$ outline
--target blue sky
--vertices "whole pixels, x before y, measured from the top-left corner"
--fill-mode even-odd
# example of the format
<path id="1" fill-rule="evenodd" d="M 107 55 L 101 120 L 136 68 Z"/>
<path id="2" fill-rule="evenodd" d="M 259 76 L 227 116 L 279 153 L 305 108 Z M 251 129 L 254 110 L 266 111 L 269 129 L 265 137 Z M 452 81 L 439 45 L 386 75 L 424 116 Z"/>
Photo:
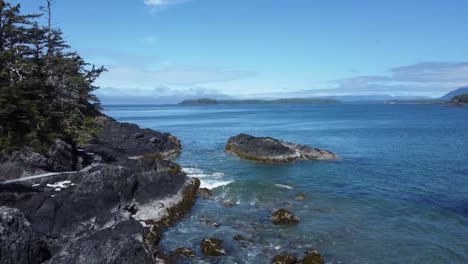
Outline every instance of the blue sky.
<path id="1" fill-rule="evenodd" d="M 352 94 L 357 95 L 382 94 L 398 95 L 439 96 L 455 88 L 468 85 L 468 0 L 425 1 L 413 0 L 409 1 L 357 0 L 350 1 L 326 0 L 127 0 L 118 1 L 97 0 L 56 0 L 53 15 L 54 25 L 62 29 L 68 42 L 91 63 L 102 64 L 110 70 L 97 81 L 101 88 L 98 94 L 107 101 L 173 102 L 183 98 L 206 97 L 299 97 Z M 21 3 L 25 12 L 35 12 L 46 0 L 16 0 L 12 3 Z"/>

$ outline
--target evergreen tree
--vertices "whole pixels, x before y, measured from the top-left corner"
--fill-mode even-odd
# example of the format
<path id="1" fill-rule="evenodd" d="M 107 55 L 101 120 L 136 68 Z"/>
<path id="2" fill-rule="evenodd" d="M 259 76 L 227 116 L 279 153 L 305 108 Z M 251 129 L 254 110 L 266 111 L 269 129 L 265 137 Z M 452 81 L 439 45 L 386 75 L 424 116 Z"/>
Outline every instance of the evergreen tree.
<path id="1" fill-rule="evenodd" d="M 62 36 L 62 31 L 51 26 L 51 0 L 47 1 L 47 10 L 48 22 L 47 26 L 38 25 L 37 18 L 42 15 L 20 15 L 20 5 L 13 6 L 5 1 L 0 0 L 0 148 L 0 152 L 24 146 L 30 146 L 39 150 L 44 149 L 56 138 L 60 138 L 68 142 L 72 143 L 78 139 L 83 130 L 92 125 L 90 121 L 99 109 L 99 100 L 91 93 L 97 88 L 93 83 L 105 69 L 101 67 L 97 68 L 86 63 L 76 52 L 72 52 Z"/>

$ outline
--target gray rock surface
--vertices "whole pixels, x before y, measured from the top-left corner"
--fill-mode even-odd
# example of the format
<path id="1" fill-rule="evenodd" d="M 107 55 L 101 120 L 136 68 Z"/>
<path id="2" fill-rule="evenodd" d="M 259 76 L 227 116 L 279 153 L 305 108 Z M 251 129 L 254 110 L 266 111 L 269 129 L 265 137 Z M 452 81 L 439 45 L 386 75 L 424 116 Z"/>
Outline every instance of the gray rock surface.
<path id="1" fill-rule="evenodd" d="M 246 134 L 240 134 L 229 139 L 225 148 L 226 152 L 239 156 L 241 158 L 267 163 L 289 163 L 298 160 L 334 160 L 338 158 L 338 156 L 330 151 L 278 140 L 270 137 L 256 137 Z"/>
<path id="2" fill-rule="evenodd" d="M 128 158 L 140 158 L 142 157 L 164 159 L 172 159 L 179 156 L 182 148 L 180 141 L 175 137 L 168 133 L 162 133 L 149 129 L 142 129 L 138 126 L 134 124 L 118 122 L 111 118 L 106 116 L 101 116 L 97 118 L 99 124 L 104 128 L 98 137 L 81 147 L 85 150 L 100 155 L 105 162 L 110 163 L 117 162 L 120 160 Z"/>
<path id="3" fill-rule="evenodd" d="M 3 228 L 8 222 L 2 218 L 1 229 L 1 248 L 0 262 L 3 263 L 4 254 L 15 263 L 40 263 L 46 258 L 50 258 L 49 263 L 155 263 L 162 262 L 158 244 L 163 231 L 187 213 L 195 202 L 196 192 L 200 183 L 198 179 L 189 178 L 181 169 L 179 165 L 167 159 L 175 157 L 180 153 L 181 145 L 175 137 L 129 124 L 121 124 L 108 117 L 100 117 L 104 129 L 97 138 L 93 138 L 81 151 L 92 163 L 83 170 L 69 172 L 77 167 L 77 158 L 73 156 L 73 149 L 61 142 L 52 147 L 50 151 L 38 156 L 28 150 L 24 150 L 21 158 L 9 158 L 9 166 L 18 168 L 28 163 L 28 172 L 47 173 L 30 177 L 22 177 L 8 181 L 0 182 L 0 206 L 13 208 L 15 222 L 22 221 L 22 225 L 5 233 Z M 10 241 L 18 241 L 18 246 L 9 248 L 7 254 L 3 251 Z M 63 165 L 63 173 L 61 167 L 49 166 L 51 161 Z M 48 253 L 42 258 L 33 256 L 44 252 Z"/>
<path id="4" fill-rule="evenodd" d="M 22 213 L 17 209 L 9 208 L 1 206 L 0 209 L 0 262 L 4 264 L 29 263 L 41 263 L 51 257 L 43 236 L 33 229 L 30 223 Z"/>
<path id="5" fill-rule="evenodd" d="M 57 139 L 46 153 L 38 153 L 29 148 L 25 148 L 6 155 L 0 156 L 0 180 L 6 180 L 24 177 L 49 172 L 62 172 L 82 169 L 90 164 L 91 158 L 83 152 L 78 151 L 69 144 L 61 140 Z"/>

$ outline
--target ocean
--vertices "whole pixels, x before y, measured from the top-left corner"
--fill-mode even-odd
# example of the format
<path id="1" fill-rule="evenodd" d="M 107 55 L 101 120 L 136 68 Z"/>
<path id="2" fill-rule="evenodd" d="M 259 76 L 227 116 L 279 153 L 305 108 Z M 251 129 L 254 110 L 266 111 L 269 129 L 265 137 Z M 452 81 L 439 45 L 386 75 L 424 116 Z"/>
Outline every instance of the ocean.
<path id="1" fill-rule="evenodd" d="M 135 123 L 142 127 L 170 133 L 178 137 L 183 143 L 183 154 L 176 160 L 190 176 L 199 177 L 203 187 L 213 188 L 213 199 L 198 200 L 190 215 L 165 233 L 160 245 L 166 253 L 181 247 L 193 248 L 198 256 L 185 262 L 190 263 L 270 263 L 275 254 L 285 252 L 301 257 L 310 249 L 318 249 L 328 263 L 468 263 L 468 108 L 447 107 L 440 105 L 331 104 L 327 105 L 223 105 L 189 106 L 105 106 L 104 112 L 120 121 Z M 301 161 L 286 165 L 269 165 L 243 160 L 224 153 L 224 147 L 229 137 L 245 132 L 257 136 L 267 136 L 329 150 L 341 156 L 338 161 Z M 223 239 L 227 255 L 223 257 L 203 258 L 200 251 L 201 240 L 208 237 Z M 286 208 L 301 218 L 300 224 L 289 226 L 274 226 L 270 220 L 271 213 L 280 208 Z M 232 238 L 240 233 L 247 241 L 237 241 Z M 305 201 L 294 200 L 300 194 L 305 194 Z M 223 201 L 231 201 L 235 206 L 225 207 Z M 214 227 L 212 223 L 219 223 L 220 227 Z"/>

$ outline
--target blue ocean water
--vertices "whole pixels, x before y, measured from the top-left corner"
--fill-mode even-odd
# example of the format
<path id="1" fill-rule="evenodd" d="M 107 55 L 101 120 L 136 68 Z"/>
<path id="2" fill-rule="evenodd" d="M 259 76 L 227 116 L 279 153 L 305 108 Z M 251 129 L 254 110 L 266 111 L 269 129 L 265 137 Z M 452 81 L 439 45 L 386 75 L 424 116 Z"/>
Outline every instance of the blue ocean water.
<path id="1" fill-rule="evenodd" d="M 275 254 L 285 252 L 301 257 L 307 249 L 318 249 L 329 263 L 468 263 L 468 108 L 454 108 L 437 105 L 334 104 L 330 105 L 229 105 L 205 106 L 105 106 L 105 112 L 120 121 L 132 122 L 144 127 L 171 133 L 181 139 L 184 147 L 181 157 L 177 160 L 190 175 L 200 177 L 204 186 L 214 188 L 215 196 L 209 200 L 199 200 L 188 217 L 166 232 L 161 243 L 164 250 L 169 252 L 183 246 L 196 249 L 198 257 L 186 261 L 192 263 L 270 263 Z M 327 149 L 336 153 L 342 158 L 338 162 L 302 161 L 287 165 L 268 165 L 242 160 L 224 153 L 224 147 L 228 138 L 242 132 L 260 136 L 268 136 Z M 226 257 L 210 258 L 201 257 L 200 241 L 207 237 L 223 238 L 227 253 Z M 293 226 L 274 226 L 269 220 L 273 211 L 280 208 L 287 208 L 301 218 L 301 222 Z M 249 241 L 234 241 L 233 236 L 242 234 Z M 230 200 L 237 205 L 225 208 L 222 202 Z M 296 201 L 295 197 L 302 193 L 306 194 L 305 201 Z M 220 223 L 221 227 L 212 227 L 212 222 Z M 277 184 L 288 185 L 291 189 Z"/>

